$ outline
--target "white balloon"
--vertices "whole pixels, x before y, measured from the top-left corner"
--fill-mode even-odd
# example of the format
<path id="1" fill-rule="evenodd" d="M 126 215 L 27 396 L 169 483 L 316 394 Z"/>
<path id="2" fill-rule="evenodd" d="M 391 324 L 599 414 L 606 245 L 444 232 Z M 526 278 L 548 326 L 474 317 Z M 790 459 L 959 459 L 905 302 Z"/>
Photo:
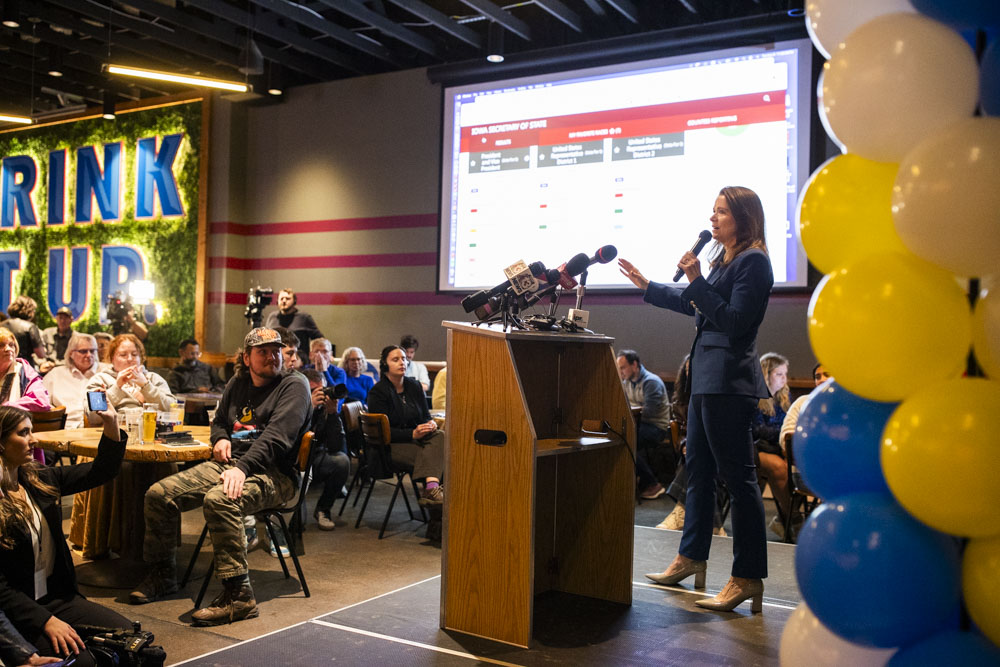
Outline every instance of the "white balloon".
<path id="1" fill-rule="evenodd" d="M 1000 290 L 990 289 L 982 292 L 980 298 L 976 303 L 973 321 L 973 343 L 976 360 L 991 380 L 1000 380 Z"/>
<path id="2" fill-rule="evenodd" d="M 842 154 L 848 153 L 847 149 L 835 134 L 829 123 L 825 110 L 822 93 L 826 71 L 826 64 L 820 72 L 817 84 L 817 110 L 820 122 L 829 139 L 839 148 Z"/>
<path id="3" fill-rule="evenodd" d="M 943 24 L 915 14 L 889 14 L 877 18 L 854 30 L 826 64 L 822 98 L 829 123 L 836 135 L 850 151 L 870 160 L 897 163 L 922 139 L 959 120 L 972 116 L 978 99 L 978 66 L 971 48 L 960 35 Z"/>
<path id="4" fill-rule="evenodd" d="M 803 601 L 798 606 L 787 621 L 781 638 L 779 658 L 781 667 L 842 667 L 848 665 L 852 667 L 882 667 L 896 651 L 896 648 L 878 649 L 861 646 L 843 639 L 826 628 L 815 616 Z"/>
<path id="5" fill-rule="evenodd" d="M 904 12 L 917 13 L 909 0 L 866 0 L 862 2 L 848 2 L 844 0 L 807 0 L 806 5 L 806 25 L 807 31 L 816 49 L 827 59 L 854 29 L 875 18 L 887 14 Z"/>
<path id="6" fill-rule="evenodd" d="M 904 157 L 898 170 L 892 197 L 893 216 L 897 232 L 904 243 L 912 252 L 959 275 L 976 277 L 1000 272 L 1000 134 L 1000 118 L 978 117 L 960 121 L 931 134 Z"/>

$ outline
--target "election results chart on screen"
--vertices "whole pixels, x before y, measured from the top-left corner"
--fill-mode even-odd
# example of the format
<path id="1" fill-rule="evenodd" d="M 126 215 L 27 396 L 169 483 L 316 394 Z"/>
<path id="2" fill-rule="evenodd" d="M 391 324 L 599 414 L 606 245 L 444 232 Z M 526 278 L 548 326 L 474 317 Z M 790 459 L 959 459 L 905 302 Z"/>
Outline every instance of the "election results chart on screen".
<path id="1" fill-rule="evenodd" d="M 721 186 L 742 185 L 757 191 L 765 208 L 766 236 L 777 285 L 806 285 L 806 264 L 794 225 L 797 194 L 808 176 L 810 45 L 806 39 L 760 47 L 747 47 L 659 61 L 446 89 L 439 289 L 466 290 L 490 286 L 503 279 L 502 268 L 518 260 L 541 261 L 552 269 L 581 251 L 588 254 L 609 243 L 653 279 L 668 281 L 680 256 L 710 224 L 709 216 Z M 618 288 L 630 285 L 613 264 L 591 267 L 588 286 Z"/>

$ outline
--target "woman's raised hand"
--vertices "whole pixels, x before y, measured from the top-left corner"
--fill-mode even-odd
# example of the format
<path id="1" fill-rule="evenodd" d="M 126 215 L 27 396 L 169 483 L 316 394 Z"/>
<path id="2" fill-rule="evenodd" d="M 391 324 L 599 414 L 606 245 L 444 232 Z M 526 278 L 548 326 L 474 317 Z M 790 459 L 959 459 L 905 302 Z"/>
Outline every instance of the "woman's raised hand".
<path id="1" fill-rule="evenodd" d="M 618 263 L 621 273 L 626 277 L 637 287 L 643 290 L 647 289 L 650 281 L 632 264 L 627 260 L 623 258 L 619 258 Z"/>

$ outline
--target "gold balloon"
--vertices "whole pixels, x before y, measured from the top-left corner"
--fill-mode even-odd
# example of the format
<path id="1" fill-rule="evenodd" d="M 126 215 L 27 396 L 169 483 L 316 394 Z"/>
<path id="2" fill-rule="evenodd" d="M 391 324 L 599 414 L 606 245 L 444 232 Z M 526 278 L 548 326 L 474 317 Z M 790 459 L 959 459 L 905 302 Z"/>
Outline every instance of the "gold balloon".
<path id="1" fill-rule="evenodd" d="M 1000 485 L 996 477 L 1000 464 L 1000 383 L 980 378 L 965 378 L 943 382 L 923 383 L 924 389 L 908 398 L 893 413 L 884 428 L 881 451 L 883 473 L 892 493 L 904 508 L 919 520 L 940 531 L 963 537 L 982 537 L 1000 534 Z"/>
<path id="2" fill-rule="evenodd" d="M 949 273 L 912 255 L 881 253 L 865 257 L 825 277 L 816 288 L 807 312 L 809 337 L 816 357 L 846 389 L 864 398 L 889 402 L 902 400 L 922 387 L 960 376 L 964 368 L 971 340 L 971 313 L 965 294 Z"/>
<path id="3" fill-rule="evenodd" d="M 981 631 L 995 644 L 1000 645 L 1000 578 L 1000 535 L 989 538 L 973 539 L 967 544 L 963 557 L 962 582 L 964 600 L 970 616 Z"/>
<path id="4" fill-rule="evenodd" d="M 898 164 L 876 162 L 848 153 L 833 158 L 819 167 L 808 182 L 803 194 L 798 212 L 798 222 L 802 243 L 812 264 L 824 273 L 830 273 L 867 255 L 886 251 L 907 252 L 895 229 L 891 209 L 892 188 L 898 169 Z"/>

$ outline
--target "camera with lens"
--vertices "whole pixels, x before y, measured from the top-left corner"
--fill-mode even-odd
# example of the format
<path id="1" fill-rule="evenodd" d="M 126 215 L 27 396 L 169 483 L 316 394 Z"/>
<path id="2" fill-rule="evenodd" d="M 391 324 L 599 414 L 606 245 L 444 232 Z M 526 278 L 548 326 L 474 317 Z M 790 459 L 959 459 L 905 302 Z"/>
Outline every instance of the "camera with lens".
<path id="1" fill-rule="evenodd" d="M 273 288 L 265 288 L 258 286 L 249 290 L 246 309 L 245 308 L 244 316 L 251 325 L 252 328 L 257 328 L 261 326 L 263 309 L 272 303 L 273 292 Z"/>
<path id="2" fill-rule="evenodd" d="M 116 336 L 130 331 L 131 327 L 127 320 L 129 314 L 133 308 L 130 296 L 124 296 L 120 290 L 111 295 L 108 295 L 106 305 L 106 313 L 112 329 L 112 335 Z"/>
<path id="3" fill-rule="evenodd" d="M 339 383 L 332 386 L 327 386 L 323 388 L 324 395 L 332 400 L 339 400 L 347 396 L 347 386 L 343 383 Z"/>
<path id="4" fill-rule="evenodd" d="M 96 664 L 100 667 L 125 665 L 147 667 L 160 667 L 165 663 L 166 653 L 162 647 L 152 645 L 154 638 L 153 633 L 141 630 L 141 623 L 133 622 L 132 630 L 89 627 L 85 626 L 81 628 L 88 636 L 85 641 L 86 646 L 94 656 Z"/>

